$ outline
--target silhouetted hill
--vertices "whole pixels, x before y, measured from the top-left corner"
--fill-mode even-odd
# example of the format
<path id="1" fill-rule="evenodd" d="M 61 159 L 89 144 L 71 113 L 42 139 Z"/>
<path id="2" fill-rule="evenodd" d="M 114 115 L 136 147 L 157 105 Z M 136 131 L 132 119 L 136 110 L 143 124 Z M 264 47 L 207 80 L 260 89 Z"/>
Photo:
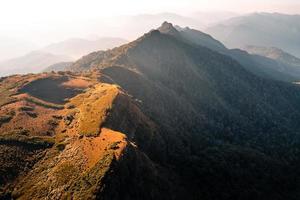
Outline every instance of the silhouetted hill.
<path id="1" fill-rule="evenodd" d="M 179 38 L 170 24 L 163 23 L 163 33 L 157 30 L 152 31 L 135 41 L 110 51 L 94 53 L 86 56 L 76 62 L 71 68 L 75 71 L 99 71 L 104 75 L 102 80 L 111 83 L 117 84 L 139 101 L 141 110 L 155 122 L 160 128 L 160 132 L 166 144 L 166 152 L 167 156 L 164 161 L 172 165 L 179 176 L 179 181 L 183 186 L 183 194 L 188 196 L 192 199 L 231 199 L 235 197 L 239 199 L 256 198 L 267 199 L 271 197 L 280 199 L 295 198 L 299 195 L 296 189 L 287 189 L 286 184 L 292 187 L 299 184 L 297 180 L 290 182 L 285 177 L 292 177 L 298 162 L 297 147 L 299 140 L 297 120 L 300 114 L 299 105 L 300 91 L 298 86 L 265 79 L 252 74 L 236 61 L 228 56 Z M 166 24 L 173 34 L 168 34 L 165 30 Z M 270 190 L 270 188 L 286 188 L 282 190 Z M 277 177 L 278 182 L 269 177 Z M 209 188 L 214 187 L 213 193 Z"/>

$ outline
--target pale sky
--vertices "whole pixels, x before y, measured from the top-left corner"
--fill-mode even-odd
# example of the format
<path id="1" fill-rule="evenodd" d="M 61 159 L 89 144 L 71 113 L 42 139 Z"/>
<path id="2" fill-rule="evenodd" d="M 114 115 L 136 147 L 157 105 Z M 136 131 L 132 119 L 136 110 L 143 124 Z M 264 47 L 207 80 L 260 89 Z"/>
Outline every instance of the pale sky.
<path id="1" fill-rule="evenodd" d="M 125 23 L 123 17 L 117 16 L 146 14 L 144 13 L 152 14 L 164 12 L 170 12 L 190 17 L 193 13 L 201 11 L 207 12 L 216 11 L 229 11 L 241 14 L 252 12 L 278 12 L 294 14 L 300 14 L 300 0 L 0 0 L 0 44 L 8 38 L 27 40 L 42 45 L 49 43 L 58 41 L 72 37 L 81 37 L 93 34 L 103 36 L 103 35 L 114 36 L 122 35 L 121 30 L 113 30 L 119 24 Z M 98 27 L 96 30 L 90 27 Z M 114 20 L 107 20 L 114 17 Z M 100 28 L 99 27 L 103 28 L 103 32 Z"/>
<path id="2" fill-rule="evenodd" d="M 240 12 L 267 11 L 289 12 L 294 13 L 300 12 L 300 4 L 299 0 L 0 0 L 0 24 L 12 24 L 34 22 L 44 20 L 57 20 L 75 18 L 81 19 L 84 18 L 91 18 L 103 16 L 129 15 L 145 13 L 170 12 L 176 12 L 181 14 L 185 14 L 196 11 L 214 11 L 216 10 Z"/>

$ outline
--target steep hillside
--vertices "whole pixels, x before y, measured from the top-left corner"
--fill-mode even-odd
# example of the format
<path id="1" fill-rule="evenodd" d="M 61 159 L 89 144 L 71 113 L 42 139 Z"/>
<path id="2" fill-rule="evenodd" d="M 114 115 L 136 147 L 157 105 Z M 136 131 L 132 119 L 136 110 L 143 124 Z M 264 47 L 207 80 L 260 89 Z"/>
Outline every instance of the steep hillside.
<path id="1" fill-rule="evenodd" d="M 228 49 L 221 43 L 213 38 L 209 35 L 199 31 L 187 28 L 180 28 L 179 26 L 178 30 L 180 34 L 180 36 L 176 38 L 185 40 L 190 43 L 206 47 L 210 49 L 226 55 L 231 57 L 240 63 L 245 69 L 254 74 L 264 78 L 290 82 L 296 81 L 300 80 L 299 65 L 297 58 L 290 55 L 281 51 L 276 53 L 273 50 L 273 55 L 267 54 L 264 50 L 265 54 L 260 51 L 260 54 L 250 54 L 245 51 L 238 49 Z"/>
<path id="2" fill-rule="evenodd" d="M 182 29 L 182 28 L 179 27 L 178 30 L 179 31 L 181 36 L 187 40 L 195 44 L 206 47 L 212 50 L 218 51 L 219 52 L 223 52 L 227 50 L 225 46 L 220 42 L 214 39 L 214 38 L 207 34 L 197 30 L 191 29 L 187 27 Z"/>
<path id="3" fill-rule="evenodd" d="M 300 184 L 295 178 L 291 183 L 285 178 L 298 173 L 294 167 L 299 164 L 297 146 L 300 140 L 297 133 L 300 127 L 297 122 L 300 114 L 300 91 L 297 85 L 267 80 L 254 75 L 230 57 L 215 52 L 177 37 L 171 24 L 163 24 L 168 25 L 150 32 L 133 42 L 110 51 L 94 53 L 86 56 L 75 63 L 71 68 L 75 71 L 99 71 L 105 75 L 100 80 L 110 83 L 116 83 L 140 102 L 140 108 L 147 115 L 159 126 L 162 137 L 166 143 L 168 149 L 166 162 L 171 163 L 176 171 L 185 182 L 189 194 L 192 199 L 231 199 L 235 197 L 239 199 L 252 198 L 265 199 L 272 197 L 277 199 L 296 198 L 300 193 L 293 187 Z M 268 188 L 281 188 L 285 184 L 290 185 L 278 191 Z M 212 168 L 212 172 L 206 171 L 203 167 Z M 168 28 L 172 29 L 172 34 L 166 34 Z M 210 191 L 211 185 L 217 193 Z M 277 177 L 278 183 L 270 177 Z M 253 169 L 249 163 L 255 163 Z M 271 170 L 265 173 L 263 169 Z"/>
<path id="4" fill-rule="evenodd" d="M 2 198 L 10 196 L 10 192 L 16 179 L 29 171 L 33 168 L 34 164 L 45 156 L 45 151 L 50 148 L 55 144 L 56 127 L 61 119 L 60 112 L 65 107 L 61 104 L 55 104 L 48 100 L 54 95 L 50 93 L 42 99 L 38 98 L 38 90 L 33 93 L 29 92 L 28 88 L 38 86 L 38 81 L 47 81 L 51 85 L 60 88 L 61 92 L 66 91 L 70 96 L 62 96 L 62 98 L 71 98 L 74 94 L 67 92 L 76 89 L 63 85 L 65 83 L 74 82 L 78 78 L 73 78 L 66 75 L 54 74 L 40 74 L 38 75 L 13 76 L 2 79 L 0 84 L 1 92 L 0 114 L 1 118 L 0 129 L 0 146 L 1 158 L 0 162 L 2 167 L 1 171 L 0 196 Z M 36 88 L 42 92 L 48 86 L 44 84 L 44 89 Z M 76 88 L 77 91 L 84 89 L 82 88 Z"/>
<path id="5" fill-rule="evenodd" d="M 236 60 L 243 65 L 246 69 L 254 74 L 264 78 L 287 82 L 292 82 L 296 81 L 300 79 L 299 68 L 298 66 L 293 65 L 275 60 L 264 56 L 253 54 L 251 54 L 246 51 L 238 49 L 233 49 L 228 52 L 229 56 Z"/>
<path id="6" fill-rule="evenodd" d="M 274 47 L 269 47 L 257 46 L 249 45 L 243 48 L 243 49 L 252 54 L 263 56 L 283 63 L 298 66 L 300 66 L 300 59 L 286 52 L 281 49 Z"/>
<path id="7" fill-rule="evenodd" d="M 151 198 L 166 198 L 171 192 L 159 193 L 166 188 L 171 188 L 171 184 L 167 179 L 167 175 L 160 174 L 164 172 L 146 155 L 157 155 L 154 159 L 159 159 L 165 148 L 156 129 L 156 125 L 139 110 L 135 101 L 115 85 L 98 83 L 99 74 L 87 74 L 83 75 L 66 73 L 53 73 L 49 74 L 18 76 L 11 76 L 1 81 L 1 88 L 8 87 L 11 92 L 10 97 L 0 108 L 1 121 L 0 128 L 0 151 L 1 157 L 0 161 L 2 168 L 0 172 L 0 199 L 39 199 L 43 198 L 60 199 L 67 199 L 71 197 L 77 199 L 93 199 L 98 198 L 107 199 L 116 198 L 137 199 L 145 196 L 151 191 Z M 128 182 L 132 182 L 132 188 L 123 189 Z M 43 88 L 49 88 L 48 93 L 43 93 Z M 120 192 L 116 193 L 110 192 L 113 188 Z M 70 94 L 70 90 L 78 91 Z M 136 168 L 140 170 L 132 170 Z"/>

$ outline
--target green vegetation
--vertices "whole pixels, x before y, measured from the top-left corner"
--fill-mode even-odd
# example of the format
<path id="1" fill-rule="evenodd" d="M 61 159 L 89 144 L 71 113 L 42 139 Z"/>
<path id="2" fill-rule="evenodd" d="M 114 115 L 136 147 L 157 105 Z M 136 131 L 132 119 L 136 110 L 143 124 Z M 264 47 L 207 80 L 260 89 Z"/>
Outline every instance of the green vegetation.
<path id="1" fill-rule="evenodd" d="M 0 116 L 0 128 L 3 124 L 8 123 L 12 120 L 11 119 L 15 116 L 15 111 L 13 110 L 11 110 L 11 111 L 4 115 Z"/>
<path id="2" fill-rule="evenodd" d="M 160 137 L 154 138 L 148 144 L 142 136 L 144 131 L 139 125 L 134 135 L 134 139 L 139 149 L 145 151 L 148 156 L 156 162 L 168 163 L 179 177 L 176 181 L 183 185 L 184 194 L 178 194 L 190 199 L 300 199 L 300 149 L 300 87 L 291 84 L 264 79 L 249 72 L 241 65 L 230 57 L 217 53 L 192 42 L 187 42 L 181 38 L 168 33 L 162 34 L 158 31 L 152 31 L 131 44 L 105 52 L 96 52 L 82 58 L 72 66 L 79 70 L 86 69 L 93 70 L 98 69 L 105 75 L 108 82 L 117 84 L 127 92 L 143 102 L 140 106 L 141 110 L 157 125 Z M 132 127 L 135 122 L 122 118 L 125 114 L 119 111 L 116 115 L 123 120 L 112 122 L 114 130 L 127 130 L 128 135 L 134 131 L 125 128 L 127 123 Z M 122 193 L 122 197 L 130 199 L 130 192 Z M 175 191 L 177 186 L 171 186 Z"/>
<path id="3" fill-rule="evenodd" d="M 31 117 L 33 118 L 37 118 L 38 117 L 37 113 L 33 112 L 28 112 L 27 110 L 26 114 Z"/>
<path id="4" fill-rule="evenodd" d="M 10 97 L 15 94 L 17 93 L 13 91 L 11 91 L 3 84 L 1 84 L 0 87 L 0 107 L 4 106 L 4 105 L 12 103 L 17 101 L 17 99 L 13 97 Z"/>
<path id="5" fill-rule="evenodd" d="M 13 118 L 12 117 L 11 115 L 2 115 L 4 116 L 0 116 L 0 127 L 5 123 L 11 122 L 9 121 Z"/>
<path id="6" fill-rule="evenodd" d="M 21 111 L 34 111 L 34 108 L 29 106 L 23 106 L 18 109 Z"/>
<path id="7" fill-rule="evenodd" d="M 29 146 L 33 148 L 48 148 L 54 145 L 55 141 L 53 137 L 49 137 L 33 136 L 27 136 L 28 133 L 25 131 L 13 131 L 15 132 L 1 134 L 0 137 L 0 144 L 16 144 L 25 145 Z"/>
<path id="8" fill-rule="evenodd" d="M 67 104 L 66 107 L 68 109 L 74 109 L 75 107 L 75 105 L 71 104 Z"/>
<path id="9" fill-rule="evenodd" d="M 39 106 L 46 107 L 44 108 L 57 109 L 62 109 L 65 107 L 62 105 L 55 104 L 53 103 L 45 102 L 36 98 L 32 97 L 26 97 L 25 100 L 31 103 L 33 103 Z"/>
<path id="10" fill-rule="evenodd" d="M 112 144 L 111 144 L 109 148 L 113 150 L 119 149 L 119 146 L 118 145 L 120 144 L 120 140 L 119 142 L 115 142 Z"/>
<path id="11" fill-rule="evenodd" d="M 63 151 L 65 148 L 66 144 L 64 143 L 58 143 L 56 146 L 56 147 L 59 151 Z"/>
<path id="12" fill-rule="evenodd" d="M 70 135 L 70 148 L 65 149 L 67 143 L 62 139 L 55 144 L 52 137 L 32 137 L 26 132 L 3 134 L 0 139 L 0 144 L 20 144 L 38 148 L 43 148 L 55 145 L 48 153 L 47 158 L 18 185 L 15 197 L 38 199 L 55 194 L 59 199 L 63 193 L 65 198 L 82 199 L 109 199 L 195 199 L 209 200 L 254 199 L 264 200 L 269 199 L 283 200 L 288 199 L 300 199 L 300 87 L 295 85 L 263 79 L 250 73 L 242 66 L 231 58 L 184 40 L 176 34 L 168 35 L 168 30 L 163 34 L 156 30 L 152 31 L 133 43 L 105 52 L 97 52 L 84 57 L 72 66 L 79 70 L 83 69 L 98 70 L 110 81 L 121 86 L 123 93 L 116 86 L 107 84 L 97 84 L 83 93 L 70 98 L 69 93 L 63 90 L 76 110 L 72 106 L 70 112 L 63 119 L 66 126 L 72 126 L 77 132 L 74 137 Z M 124 152 L 114 151 L 119 148 L 120 142 L 100 144 L 92 142 L 98 142 L 101 138 L 85 138 L 96 136 L 100 133 L 102 127 L 127 134 L 128 145 Z M 24 91 L 29 92 L 34 96 L 46 101 L 63 103 L 64 99 L 59 95 L 52 97 L 45 91 L 35 91 L 33 85 L 29 85 Z M 33 83 L 45 87 L 50 86 L 54 93 L 59 81 L 51 79 Z M 89 153 L 94 150 L 95 146 L 105 153 L 102 159 Z M 127 92 L 141 102 L 137 105 L 126 96 Z M 48 123 L 55 128 L 58 118 L 54 117 Z M 101 142 L 106 143 L 112 139 L 105 135 Z M 45 102 L 34 98 L 41 104 Z M 84 144 L 84 151 L 79 151 Z M 171 27 L 173 33 L 177 30 Z M 81 137 L 75 137 L 78 132 Z"/>
<path id="13" fill-rule="evenodd" d="M 4 104 L 5 105 L 16 102 L 18 100 L 12 96 L 18 94 L 18 89 L 29 81 L 26 80 L 26 78 L 22 77 L 11 76 L 6 78 L 0 82 L 0 106 L 1 108 Z M 28 76 L 27 78 L 29 78 Z"/>

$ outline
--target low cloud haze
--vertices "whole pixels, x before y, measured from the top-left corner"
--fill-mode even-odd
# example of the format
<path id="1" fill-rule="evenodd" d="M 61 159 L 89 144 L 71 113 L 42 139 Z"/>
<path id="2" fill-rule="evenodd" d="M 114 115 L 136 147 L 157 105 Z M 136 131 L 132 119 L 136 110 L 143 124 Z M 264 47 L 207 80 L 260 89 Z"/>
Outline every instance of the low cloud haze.
<path id="1" fill-rule="evenodd" d="M 74 38 L 82 38 L 92 40 L 98 37 L 117 37 L 129 40 L 134 39 L 150 29 L 159 26 L 161 22 L 166 20 L 182 26 L 188 26 L 202 30 L 209 25 L 236 16 L 252 12 L 279 12 L 291 14 L 300 13 L 300 3 L 295 0 L 268 0 L 264 1 L 252 0 L 226 0 L 204 0 L 200 1 L 192 0 L 183 1 L 177 0 L 168 0 L 164 1 L 154 0 L 150 2 L 134 0 L 125 1 L 69 0 L 32 0 L 22 1 L 12 0 L 1 2 L 0 13 L 0 61 L 25 54 L 32 50 L 36 50 L 53 43 Z"/>

